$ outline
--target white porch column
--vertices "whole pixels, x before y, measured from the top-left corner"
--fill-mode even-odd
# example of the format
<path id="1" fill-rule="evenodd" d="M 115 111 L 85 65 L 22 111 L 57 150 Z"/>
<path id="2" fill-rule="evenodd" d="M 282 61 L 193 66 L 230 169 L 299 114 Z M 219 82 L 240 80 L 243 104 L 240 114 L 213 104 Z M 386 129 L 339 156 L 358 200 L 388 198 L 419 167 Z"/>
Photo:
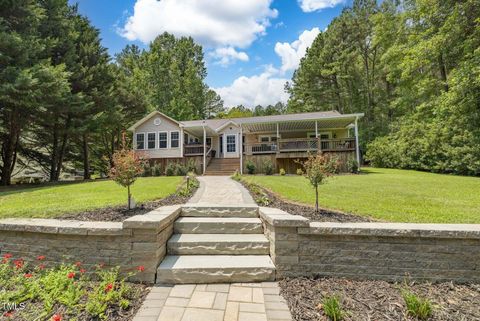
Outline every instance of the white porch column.
<path id="1" fill-rule="evenodd" d="M 359 170 L 360 168 L 360 160 L 359 147 L 358 130 L 358 117 L 356 117 L 355 120 L 355 125 L 354 129 L 355 131 L 355 135 L 356 153 L 356 158 L 358 165 Z"/>
<path id="2" fill-rule="evenodd" d="M 315 137 L 318 138 L 318 121 L 315 121 Z"/>
<path id="3" fill-rule="evenodd" d="M 180 127 L 180 157 L 183 158 L 184 154 L 184 132 L 183 127 Z"/>
<path id="4" fill-rule="evenodd" d="M 241 123 L 240 125 L 240 142 L 239 146 L 240 158 L 240 174 L 243 175 L 243 128 Z"/>
<path id="5" fill-rule="evenodd" d="M 280 137 L 279 132 L 279 125 L 280 124 L 276 123 L 276 132 L 277 142 Z"/>
<path id="6" fill-rule="evenodd" d="M 319 139 L 318 130 L 318 122 L 316 119 L 315 124 L 315 134 L 317 146 L 317 154 L 321 152 L 321 143 Z"/>
<path id="7" fill-rule="evenodd" d="M 203 127 L 203 174 L 205 174 L 206 168 L 206 130 L 204 125 Z"/>

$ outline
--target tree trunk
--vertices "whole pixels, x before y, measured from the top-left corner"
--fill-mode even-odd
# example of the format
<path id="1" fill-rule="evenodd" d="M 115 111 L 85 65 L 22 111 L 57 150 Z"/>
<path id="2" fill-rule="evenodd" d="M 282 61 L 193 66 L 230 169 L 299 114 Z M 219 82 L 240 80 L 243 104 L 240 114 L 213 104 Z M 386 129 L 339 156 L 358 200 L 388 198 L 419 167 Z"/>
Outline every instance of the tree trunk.
<path id="1" fill-rule="evenodd" d="M 447 75 L 446 67 L 444 61 L 443 56 L 440 52 L 438 59 L 439 66 L 441 79 L 444 85 L 444 89 L 447 93 L 449 89 Z"/>
<path id="2" fill-rule="evenodd" d="M 131 207 L 131 198 L 130 187 L 128 184 L 127 188 L 128 198 L 128 208 L 130 211 Z"/>
<path id="3" fill-rule="evenodd" d="M 318 186 L 319 185 L 315 186 L 316 199 L 315 206 L 315 212 L 317 213 L 319 212 L 318 195 Z"/>
<path id="4" fill-rule="evenodd" d="M 64 132 L 62 138 L 62 143 L 61 147 L 58 152 L 58 156 L 56 166 L 55 177 L 54 175 L 55 181 L 58 181 L 60 176 L 63 164 L 64 156 L 65 156 L 66 148 L 68 140 L 68 133 L 71 123 L 71 118 L 72 117 L 68 116 L 64 127 Z"/>
<path id="5" fill-rule="evenodd" d="M 84 133 L 82 139 L 83 158 L 84 172 L 84 179 L 86 180 L 91 178 L 90 174 L 89 157 L 88 142 L 88 138 L 86 133 Z"/>
<path id="6" fill-rule="evenodd" d="M 50 160 L 50 182 L 55 181 L 56 166 L 57 162 L 58 152 L 58 123 L 56 122 L 54 126 L 53 132 L 53 136 L 52 149 Z"/>

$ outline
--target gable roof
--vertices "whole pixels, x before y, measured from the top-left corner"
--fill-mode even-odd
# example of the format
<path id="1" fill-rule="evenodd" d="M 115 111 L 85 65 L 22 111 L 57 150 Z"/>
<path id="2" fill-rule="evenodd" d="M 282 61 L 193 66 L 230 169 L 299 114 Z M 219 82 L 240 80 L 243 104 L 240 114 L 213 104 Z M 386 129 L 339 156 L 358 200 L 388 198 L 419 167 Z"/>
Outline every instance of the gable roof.
<path id="1" fill-rule="evenodd" d="M 150 113 L 144 117 L 128 128 L 128 130 L 133 131 L 139 126 L 148 120 L 152 117 L 156 115 L 162 116 L 163 117 L 179 125 L 180 126 L 181 124 L 176 120 L 157 110 Z"/>

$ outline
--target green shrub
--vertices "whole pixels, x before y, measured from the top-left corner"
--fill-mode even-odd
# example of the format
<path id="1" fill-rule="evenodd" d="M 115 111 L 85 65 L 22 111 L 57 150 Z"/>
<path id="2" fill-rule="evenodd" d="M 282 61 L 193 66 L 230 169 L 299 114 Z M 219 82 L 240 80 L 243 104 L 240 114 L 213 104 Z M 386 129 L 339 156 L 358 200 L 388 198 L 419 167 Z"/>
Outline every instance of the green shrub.
<path id="1" fill-rule="evenodd" d="M 246 165 L 247 173 L 250 174 L 254 174 L 256 169 L 256 167 L 254 163 L 250 161 L 247 161 Z"/>
<path id="2" fill-rule="evenodd" d="M 346 163 L 347 171 L 354 174 L 358 173 L 359 169 L 359 165 L 356 159 L 352 158 L 349 158 Z"/>
<path id="3" fill-rule="evenodd" d="M 165 169 L 165 175 L 168 176 L 172 176 L 176 173 L 175 172 L 176 167 L 174 163 L 168 163 Z"/>
<path id="4" fill-rule="evenodd" d="M 196 160 L 190 159 L 189 159 L 186 165 L 186 169 L 188 173 L 189 172 L 197 174 L 197 167 L 195 161 Z"/>
<path id="5" fill-rule="evenodd" d="M 231 178 L 236 181 L 240 181 L 241 179 L 241 175 L 237 169 L 232 176 Z"/>
<path id="6" fill-rule="evenodd" d="M 426 320 L 431 317 L 433 311 L 432 304 L 427 298 L 423 298 L 418 296 L 412 292 L 407 290 L 403 290 L 402 295 L 406 305 L 408 314 L 421 320 Z"/>
<path id="7" fill-rule="evenodd" d="M 155 164 L 152 168 L 152 175 L 155 176 L 161 176 L 162 174 L 162 169 L 160 164 Z"/>
<path id="8" fill-rule="evenodd" d="M 152 176 L 152 167 L 151 167 L 149 162 L 144 162 L 142 168 L 143 166 L 143 171 L 141 175 L 141 176 L 146 177 Z"/>
<path id="9" fill-rule="evenodd" d="M 176 163 L 175 166 L 174 175 L 177 176 L 185 176 L 188 172 L 187 167 L 180 163 Z"/>
<path id="10" fill-rule="evenodd" d="M 182 196 L 190 196 L 197 187 L 198 189 L 199 184 L 198 179 L 197 181 L 195 173 L 191 172 L 188 172 L 186 176 L 184 184 L 180 188 L 177 193 Z"/>
<path id="11" fill-rule="evenodd" d="M 272 162 L 270 160 L 266 160 L 263 164 L 263 167 L 266 175 L 272 175 L 274 171 L 274 168 Z"/>
<path id="12" fill-rule="evenodd" d="M 297 168 L 296 173 L 296 174 L 301 176 L 302 175 L 304 174 L 303 170 L 301 168 Z"/>
<path id="13" fill-rule="evenodd" d="M 340 321 L 344 319 L 345 313 L 342 308 L 340 302 L 340 298 L 337 296 L 327 296 L 323 299 L 322 303 L 322 307 L 325 314 L 330 320 L 335 321 Z"/>
<path id="14" fill-rule="evenodd" d="M 285 169 L 281 168 L 279 171 L 279 174 L 283 176 L 287 174 L 286 173 Z"/>

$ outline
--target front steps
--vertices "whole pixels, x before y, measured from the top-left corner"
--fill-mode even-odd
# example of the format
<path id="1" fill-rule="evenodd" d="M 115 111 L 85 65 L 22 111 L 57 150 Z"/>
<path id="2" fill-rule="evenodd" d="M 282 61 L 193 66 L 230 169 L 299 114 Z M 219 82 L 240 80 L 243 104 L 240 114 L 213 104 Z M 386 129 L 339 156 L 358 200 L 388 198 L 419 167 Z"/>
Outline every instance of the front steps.
<path id="1" fill-rule="evenodd" d="M 240 170 L 240 162 L 239 158 L 212 158 L 210 162 L 207 167 L 204 175 L 211 175 L 230 176 L 235 173 L 235 171 Z"/>
<path id="2" fill-rule="evenodd" d="M 186 205 L 181 215 L 174 224 L 174 233 L 167 243 L 167 255 L 160 265 L 157 270 L 157 283 L 181 284 L 186 283 L 218 283 L 241 282 L 271 281 L 275 279 L 275 267 L 269 256 L 269 241 L 264 235 L 261 221 L 258 217 L 258 207 L 250 206 L 196 206 Z"/>

